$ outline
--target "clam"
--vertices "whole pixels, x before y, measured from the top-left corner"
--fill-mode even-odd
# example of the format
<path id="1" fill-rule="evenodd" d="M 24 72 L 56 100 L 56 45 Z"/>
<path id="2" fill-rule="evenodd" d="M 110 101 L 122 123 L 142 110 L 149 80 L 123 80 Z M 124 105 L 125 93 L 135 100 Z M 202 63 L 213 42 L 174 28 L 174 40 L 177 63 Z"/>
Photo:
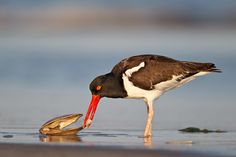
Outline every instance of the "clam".
<path id="1" fill-rule="evenodd" d="M 79 127 L 69 128 L 66 127 L 76 122 L 79 118 L 83 116 L 82 114 L 67 114 L 69 115 L 65 115 L 54 118 L 50 120 L 44 124 L 43 124 L 39 130 L 40 133 L 46 135 L 76 135 L 79 131 L 83 129 L 84 127 L 83 125 Z"/>

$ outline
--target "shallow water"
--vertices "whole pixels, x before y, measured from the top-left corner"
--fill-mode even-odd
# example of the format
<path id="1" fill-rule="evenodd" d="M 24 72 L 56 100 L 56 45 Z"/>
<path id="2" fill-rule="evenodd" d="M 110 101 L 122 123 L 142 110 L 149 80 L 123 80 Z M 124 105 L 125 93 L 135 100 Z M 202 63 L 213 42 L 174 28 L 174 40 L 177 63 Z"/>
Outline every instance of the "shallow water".
<path id="1" fill-rule="evenodd" d="M 1 129 L 0 136 L 0 143 L 4 143 L 41 144 L 49 144 L 72 145 L 95 146 L 101 146 L 121 148 L 134 149 L 156 149 L 188 151 L 192 151 L 206 153 L 214 153 L 226 155 L 236 155 L 236 132 L 218 133 L 210 133 L 206 134 L 202 133 L 182 133 L 178 131 L 168 130 L 154 130 L 153 137 L 148 139 L 139 136 L 142 135 L 142 131 L 134 130 L 97 130 L 91 129 L 82 131 L 75 136 L 48 136 L 40 135 L 36 129 L 28 128 L 29 129 L 21 128 L 5 128 Z"/>

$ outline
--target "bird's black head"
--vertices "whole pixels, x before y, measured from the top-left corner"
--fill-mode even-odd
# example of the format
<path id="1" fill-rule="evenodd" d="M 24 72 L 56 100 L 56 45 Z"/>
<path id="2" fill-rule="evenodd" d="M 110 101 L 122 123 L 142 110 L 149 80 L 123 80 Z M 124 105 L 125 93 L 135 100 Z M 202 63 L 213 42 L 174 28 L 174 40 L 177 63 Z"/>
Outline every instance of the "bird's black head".
<path id="1" fill-rule="evenodd" d="M 109 74 L 99 76 L 92 81 L 90 85 L 90 90 L 92 94 L 92 98 L 87 112 L 86 116 L 84 120 L 84 126 L 88 126 L 89 127 L 96 111 L 97 106 L 100 100 L 100 98 L 104 97 L 115 98 L 123 98 L 127 96 L 127 92 L 125 90 L 123 86 L 122 78 L 118 76 L 116 76 L 112 73 L 107 73 Z"/>
<path id="2" fill-rule="evenodd" d="M 127 94 L 125 90 L 123 85 L 122 78 L 116 76 L 112 73 L 110 73 L 103 75 L 99 76 L 92 81 L 90 85 L 90 90 L 93 96 L 94 95 L 98 95 L 101 97 L 118 98 L 122 98 L 127 96 Z"/>

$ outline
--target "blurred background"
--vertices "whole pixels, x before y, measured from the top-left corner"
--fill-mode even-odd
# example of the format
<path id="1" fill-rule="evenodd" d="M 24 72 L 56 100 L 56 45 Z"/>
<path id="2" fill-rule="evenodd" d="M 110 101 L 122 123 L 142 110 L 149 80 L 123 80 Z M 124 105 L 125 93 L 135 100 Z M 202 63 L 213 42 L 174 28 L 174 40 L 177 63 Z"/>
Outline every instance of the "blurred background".
<path id="1" fill-rule="evenodd" d="M 235 120 L 236 116 L 235 94 L 236 40 L 236 0 L 179 0 L 175 1 L 165 0 L 148 0 L 144 1 L 125 0 L 115 1 L 103 0 L 99 1 L 67 0 L 43 0 L 39 1 L 23 0 L 0 0 L 0 128 L 7 127 L 40 127 L 42 123 L 54 117 L 70 113 L 86 113 L 90 100 L 91 95 L 88 87 L 90 82 L 98 75 L 109 72 L 115 64 L 122 59 L 133 55 L 144 54 L 159 54 L 182 60 L 188 60 L 204 62 L 213 62 L 224 72 L 220 74 L 212 74 L 198 79 L 179 89 L 166 93 L 155 104 L 156 115 L 154 121 L 154 129 L 179 129 L 190 126 L 203 127 L 213 129 L 236 130 Z M 110 99 L 104 98 L 100 103 L 91 129 L 141 130 L 145 127 L 146 115 L 146 107 L 142 100 L 134 100 Z"/>

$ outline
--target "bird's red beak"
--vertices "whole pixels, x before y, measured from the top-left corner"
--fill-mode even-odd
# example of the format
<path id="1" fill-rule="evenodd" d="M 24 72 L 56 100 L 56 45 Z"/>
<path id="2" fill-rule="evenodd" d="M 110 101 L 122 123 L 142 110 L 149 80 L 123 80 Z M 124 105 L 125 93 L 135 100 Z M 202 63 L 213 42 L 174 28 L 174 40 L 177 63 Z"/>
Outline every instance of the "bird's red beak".
<path id="1" fill-rule="evenodd" d="M 84 127 L 88 124 L 86 124 L 88 119 L 89 120 L 91 121 L 89 122 L 87 127 L 89 128 L 90 127 L 90 123 L 91 123 L 94 117 L 97 107 L 98 104 L 101 97 L 98 95 L 92 95 L 92 97 L 89 108 L 88 109 L 86 116 L 84 120 Z"/>

